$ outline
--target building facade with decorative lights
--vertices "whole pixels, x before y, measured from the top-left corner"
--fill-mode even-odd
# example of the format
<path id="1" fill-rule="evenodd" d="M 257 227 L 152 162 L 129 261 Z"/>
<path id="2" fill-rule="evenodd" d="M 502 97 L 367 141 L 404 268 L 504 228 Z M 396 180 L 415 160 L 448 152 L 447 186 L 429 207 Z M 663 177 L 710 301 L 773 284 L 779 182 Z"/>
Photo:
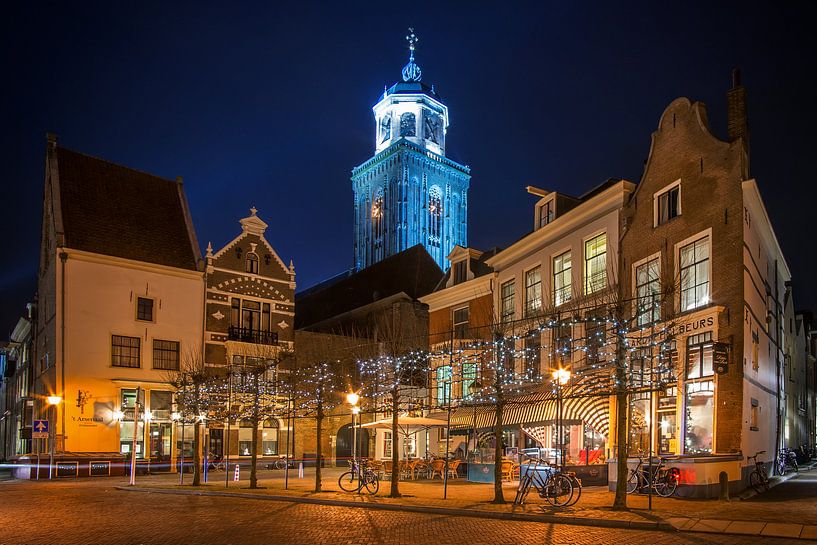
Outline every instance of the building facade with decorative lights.
<path id="1" fill-rule="evenodd" d="M 449 111 L 435 89 L 422 81 L 422 71 L 413 58 L 417 37 L 412 32 L 408 37 L 411 57 L 402 72 L 402 80 L 384 91 L 380 99 L 373 107 L 375 126 L 375 156 L 352 170 L 354 214 L 354 266 L 357 271 L 420 243 L 444 271 L 448 268 L 447 256 L 455 245 L 465 246 L 467 242 L 467 197 L 470 180 L 470 169 L 446 157 L 446 140 L 449 124 Z"/>
<path id="2" fill-rule="evenodd" d="M 292 261 L 287 265 L 266 238 L 267 225 L 252 207 L 249 216 L 240 220 L 241 233 L 216 252 L 209 243 L 205 257 L 207 278 L 204 341 L 204 363 L 212 372 L 239 375 L 243 369 L 262 362 L 275 362 L 294 347 L 295 268 Z M 246 418 L 240 418 L 231 425 L 221 421 L 209 421 L 206 428 L 208 456 L 219 460 L 227 454 L 238 461 L 251 455 L 254 426 Z M 260 456 L 275 456 L 280 455 L 288 435 L 286 422 L 270 413 L 283 413 L 285 403 L 282 398 L 277 407 L 265 406 L 264 417 L 256 430 Z M 287 372 L 274 364 L 265 374 L 265 383 L 276 385 Z M 236 414 L 243 412 L 236 406 L 231 409 Z M 270 398 L 267 404 L 276 402 Z"/>
<path id="3" fill-rule="evenodd" d="M 799 372 L 807 356 L 804 342 L 796 342 L 792 277 L 761 196 L 757 181 L 750 176 L 746 93 L 737 73 L 728 95 L 728 137 L 724 141 L 712 133 L 704 104 L 679 97 L 666 108 L 652 137 L 652 144 L 642 180 L 625 210 L 627 221 L 622 240 L 622 295 L 629 303 L 634 320 L 628 338 L 631 348 L 631 370 L 655 355 L 649 340 L 654 331 L 665 330 L 672 336 L 675 377 L 661 389 L 631 398 L 630 444 L 665 455 L 677 455 L 683 484 L 696 485 L 688 494 L 716 496 L 720 472 L 726 472 L 732 491 L 744 488 L 753 467 L 745 457 L 765 450 L 759 459 L 769 462 L 785 447 L 797 449 L 814 435 L 801 433 L 810 424 L 806 409 L 814 400 L 813 379 L 800 388 L 786 377 Z"/>

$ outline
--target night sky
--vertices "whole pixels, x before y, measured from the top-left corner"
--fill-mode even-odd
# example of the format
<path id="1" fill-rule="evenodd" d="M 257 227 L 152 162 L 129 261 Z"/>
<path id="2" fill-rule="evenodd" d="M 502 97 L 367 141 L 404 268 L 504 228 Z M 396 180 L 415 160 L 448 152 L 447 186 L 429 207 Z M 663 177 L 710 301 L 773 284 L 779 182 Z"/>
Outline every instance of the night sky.
<path id="1" fill-rule="evenodd" d="M 815 225 L 814 135 L 817 124 L 813 81 L 817 55 L 814 7 L 753 6 L 758 3 L 699 5 L 656 2 L 625 6 L 613 2 L 574 8 L 568 3 L 391 2 L 370 3 L 229 3 L 19 2 L 7 5 L 0 23 L 3 57 L 1 229 L 5 252 L 0 275 L 0 339 L 4 339 L 36 289 L 46 131 L 56 132 L 65 147 L 172 179 L 182 175 L 200 243 L 219 247 L 241 232 L 238 222 L 254 204 L 270 226 L 266 236 L 284 260 L 294 259 L 299 290 L 352 266 L 352 198 L 350 170 L 372 156 L 374 144 L 373 106 L 385 86 L 396 82 L 407 59 L 406 27 L 413 26 L 420 39 L 416 57 L 426 83 L 432 83 L 450 109 L 447 156 L 473 168 L 469 201 L 469 245 L 477 247 L 505 246 L 531 230 L 533 198 L 523 188 L 531 184 L 577 196 L 611 176 L 638 182 L 660 114 L 675 97 L 684 96 L 707 103 L 712 131 L 723 139 L 726 132 L 725 94 L 731 83 L 731 68 L 740 66 L 748 93 L 753 175 L 757 179 L 795 281 L 795 306 L 817 308 Z"/>

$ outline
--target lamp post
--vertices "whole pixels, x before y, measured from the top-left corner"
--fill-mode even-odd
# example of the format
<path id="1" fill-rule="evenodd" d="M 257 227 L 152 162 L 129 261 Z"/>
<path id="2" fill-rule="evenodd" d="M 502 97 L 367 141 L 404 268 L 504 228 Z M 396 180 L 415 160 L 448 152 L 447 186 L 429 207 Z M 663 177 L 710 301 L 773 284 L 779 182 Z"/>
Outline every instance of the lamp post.
<path id="1" fill-rule="evenodd" d="M 49 406 L 52 407 L 51 411 L 53 414 L 53 427 L 49 421 L 49 430 L 50 434 L 49 441 L 49 479 L 52 479 L 54 462 L 55 442 L 56 432 L 55 434 L 56 416 L 56 407 L 62 402 L 62 397 L 54 395 L 55 396 L 48 396 L 47 401 Z"/>
<path id="2" fill-rule="evenodd" d="M 357 393 L 351 392 L 346 395 L 346 400 L 351 406 L 352 417 L 353 439 L 352 452 L 353 464 L 356 465 L 357 445 L 357 429 L 355 425 L 355 417 L 359 414 L 360 410 L 358 404 L 360 397 Z"/>
<path id="3" fill-rule="evenodd" d="M 570 379 L 571 374 L 569 370 L 559 368 L 552 372 L 553 378 L 557 384 L 557 428 L 559 455 L 559 462 L 560 468 L 564 469 L 564 445 L 563 422 L 563 401 L 562 388 Z"/>

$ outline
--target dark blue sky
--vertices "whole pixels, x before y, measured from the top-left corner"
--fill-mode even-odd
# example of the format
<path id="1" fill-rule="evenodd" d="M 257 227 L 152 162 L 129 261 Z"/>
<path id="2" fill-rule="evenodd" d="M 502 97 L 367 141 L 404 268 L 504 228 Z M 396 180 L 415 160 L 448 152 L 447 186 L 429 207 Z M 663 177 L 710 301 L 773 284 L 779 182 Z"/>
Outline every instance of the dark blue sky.
<path id="1" fill-rule="evenodd" d="M 0 335 L 3 339 L 34 292 L 38 252 L 46 131 L 58 133 L 61 145 L 168 178 L 183 176 L 200 243 L 220 246 L 238 234 L 238 221 L 253 204 L 270 226 L 267 236 L 284 260 L 294 259 L 300 289 L 352 265 L 352 213 L 350 170 L 371 156 L 375 139 L 371 107 L 384 87 L 396 81 L 406 60 L 405 27 L 414 26 L 420 39 L 416 60 L 451 109 L 448 156 L 472 167 L 468 241 L 476 248 L 507 244 L 531 229 L 533 198 L 523 191 L 529 183 L 578 195 L 610 176 L 638 181 L 659 116 L 672 99 L 683 95 L 706 102 L 714 134 L 725 136 L 725 97 L 732 67 L 740 66 L 748 90 L 753 169 L 795 278 L 797 307 L 817 307 L 814 206 L 817 198 L 812 166 L 817 115 L 814 108 L 815 8 L 803 6 L 754 8 L 751 2 L 718 5 L 649 3 L 637 4 L 507 3 L 399 2 L 297 2 L 221 3 L 23 2 L 7 6 L 1 23 L 4 82 L 1 144 L 3 209 L 0 226 L 6 251 L 0 274 Z"/>

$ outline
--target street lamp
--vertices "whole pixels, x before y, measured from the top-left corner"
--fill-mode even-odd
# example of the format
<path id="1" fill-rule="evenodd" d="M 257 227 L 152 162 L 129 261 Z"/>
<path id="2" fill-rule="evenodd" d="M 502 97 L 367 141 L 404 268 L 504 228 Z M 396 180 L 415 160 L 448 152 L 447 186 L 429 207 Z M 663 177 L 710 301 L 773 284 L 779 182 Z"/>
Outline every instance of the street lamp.
<path id="1" fill-rule="evenodd" d="M 357 405 L 361 397 L 355 392 L 351 392 L 346 395 L 346 401 L 351 405 L 353 436 L 353 444 L 352 453 L 353 463 L 356 467 L 357 441 L 357 429 L 355 425 L 355 417 L 359 414 L 360 410 L 359 406 Z"/>
<path id="2" fill-rule="evenodd" d="M 564 468 L 564 444 L 563 421 L 563 402 L 562 387 L 570 381 L 571 374 L 569 370 L 560 367 L 553 371 L 552 375 L 557 384 L 557 426 L 559 457 L 559 464 L 562 469 Z"/>
<path id="3" fill-rule="evenodd" d="M 49 444 L 50 457 L 49 468 L 49 479 L 52 479 L 52 475 L 54 463 L 54 453 L 55 449 L 54 445 L 56 436 L 55 432 L 56 418 L 56 407 L 60 404 L 62 400 L 61 396 L 52 395 L 47 397 L 47 401 L 50 407 L 54 407 L 51 412 L 53 413 L 53 420 L 54 426 L 49 425 L 49 433 L 50 431 Z"/>

